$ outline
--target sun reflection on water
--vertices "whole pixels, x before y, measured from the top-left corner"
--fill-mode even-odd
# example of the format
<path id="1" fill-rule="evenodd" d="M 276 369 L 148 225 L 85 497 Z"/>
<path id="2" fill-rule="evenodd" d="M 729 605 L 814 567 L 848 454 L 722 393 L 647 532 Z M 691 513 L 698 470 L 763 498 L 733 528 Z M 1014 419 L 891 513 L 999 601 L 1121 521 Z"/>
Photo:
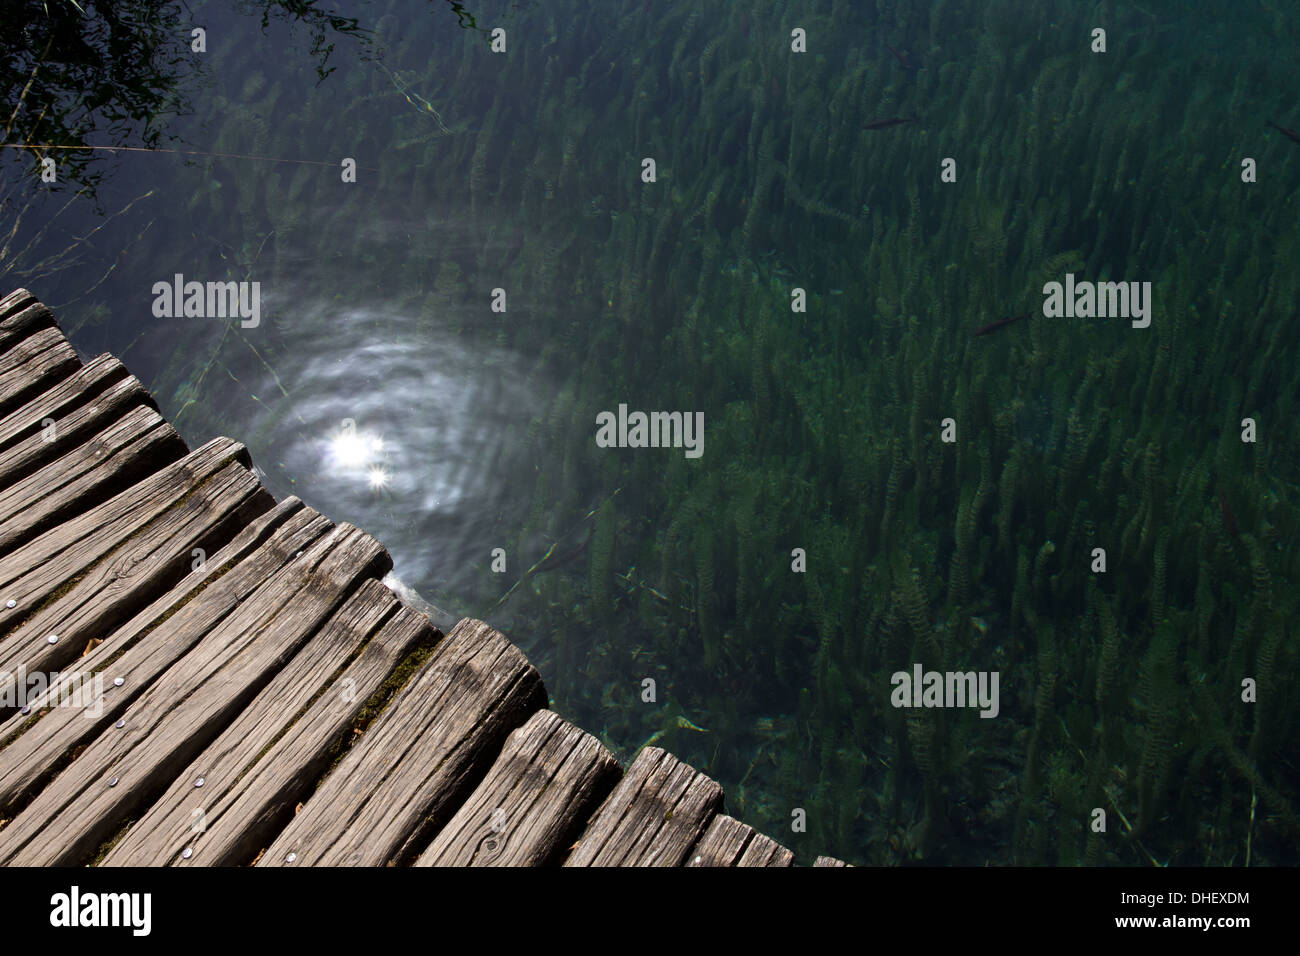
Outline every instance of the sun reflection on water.
<path id="1" fill-rule="evenodd" d="M 455 604 L 460 595 L 482 587 L 483 557 L 510 537 L 526 519 L 536 491 L 537 476 L 519 461 L 538 410 L 553 400 L 552 385 L 528 358 L 433 327 L 418 314 L 397 308 L 340 310 L 337 304 L 313 301 L 308 284 L 280 290 L 291 304 L 277 330 L 283 350 L 275 367 L 286 396 L 280 406 L 243 409 L 237 424 L 242 432 L 259 436 L 251 449 L 256 460 L 268 463 L 268 485 L 278 498 L 292 493 L 334 521 L 347 521 L 369 532 L 389 550 L 396 572 L 417 591 Z"/>
<path id="2" fill-rule="evenodd" d="M 350 427 L 343 427 L 328 443 L 328 459 L 331 465 L 340 470 L 356 470 L 370 467 L 383 452 L 383 441 L 382 437 L 361 433 Z"/>

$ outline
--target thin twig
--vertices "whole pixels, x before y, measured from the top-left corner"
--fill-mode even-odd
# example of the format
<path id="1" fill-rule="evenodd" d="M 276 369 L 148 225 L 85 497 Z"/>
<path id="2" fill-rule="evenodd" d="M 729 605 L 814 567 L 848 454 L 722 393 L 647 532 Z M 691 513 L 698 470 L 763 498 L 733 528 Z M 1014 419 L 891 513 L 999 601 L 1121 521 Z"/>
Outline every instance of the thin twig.
<path id="1" fill-rule="evenodd" d="M 1253 827 L 1257 802 L 1257 795 L 1254 786 L 1252 786 L 1252 796 L 1246 846 L 1246 852 L 1245 865 L 1248 869 L 1250 865 L 1252 845 Z"/>
<path id="2" fill-rule="evenodd" d="M 23 89 L 6 126 L 4 137 L 7 139 L 13 124 L 23 106 L 26 97 L 33 83 L 40 65 L 43 63 L 53 41 L 53 35 L 48 40 L 39 60 L 33 66 L 32 73 Z"/>

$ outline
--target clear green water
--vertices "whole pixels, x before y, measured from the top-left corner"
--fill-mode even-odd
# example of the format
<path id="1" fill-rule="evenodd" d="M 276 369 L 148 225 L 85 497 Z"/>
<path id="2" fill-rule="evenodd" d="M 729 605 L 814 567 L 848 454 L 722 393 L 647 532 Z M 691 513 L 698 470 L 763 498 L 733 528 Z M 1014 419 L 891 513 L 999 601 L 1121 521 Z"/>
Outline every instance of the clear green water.
<path id="1" fill-rule="evenodd" d="M 810 859 L 823 851 L 859 864 L 1238 864 L 1296 864 L 1300 656 L 1297 652 L 1297 295 L 1300 291 L 1300 147 L 1264 121 L 1296 129 L 1297 14 L 1281 3 L 1068 2 L 564 2 L 468 4 L 476 28 L 463 28 L 450 6 L 409 2 L 351 4 L 361 36 L 336 35 L 323 81 L 309 31 L 199 3 L 210 51 L 175 68 L 191 113 L 165 121 L 162 147 L 328 163 L 324 165 L 156 153 L 102 158 L 99 207 L 33 192 L 29 156 L 7 156 L 3 218 L 35 246 L 0 261 L 5 288 L 25 284 L 52 306 L 82 352 L 114 351 L 145 382 L 192 445 L 219 433 L 245 440 L 272 490 L 368 529 L 392 551 L 397 577 L 440 606 L 498 625 L 539 665 L 556 708 L 626 757 L 652 739 L 722 782 L 729 811 Z M 261 282 L 262 323 L 153 318 L 151 287 L 174 276 Z M 1041 315 L 1043 284 L 1075 278 L 1152 283 L 1152 323 Z M 891 706 L 892 673 L 925 670 L 999 672 L 999 713 Z M 597 414 L 619 408 L 703 412 L 705 450 L 597 447 Z M 97 225 L 73 268 L 46 276 L 41 264 Z M 1030 310 L 1037 314 L 976 338 L 972 330 Z M 342 156 L 362 166 L 356 184 L 339 182 Z M 489 51 L 492 27 L 506 29 L 507 53 Z M 1095 26 L 1107 28 L 1107 53 L 1089 51 Z M 808 53 L 791 53 L 793 29 L 806 30 Z M 1246 157 L 1258 162 L 1258 182 L 1241 182 Z M 1256 421 L 1258 441 L 1241 442 L 1243 418 Z"/>

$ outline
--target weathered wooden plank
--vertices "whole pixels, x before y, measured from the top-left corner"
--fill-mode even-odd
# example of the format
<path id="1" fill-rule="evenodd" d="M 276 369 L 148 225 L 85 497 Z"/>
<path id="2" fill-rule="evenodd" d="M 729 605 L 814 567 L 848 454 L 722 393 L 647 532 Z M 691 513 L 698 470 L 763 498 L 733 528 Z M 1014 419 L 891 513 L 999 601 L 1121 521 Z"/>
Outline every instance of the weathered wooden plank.
<path id="1" fill-rule="evenodd" d="M 388 555 L 372 537 L 345 523 L 306 550 L 222 622 L 127 709 L 123 726 L 107 729 L 0 832 L 0 864 L 33 866 L 76 865 L 87 861 L 104 840 L 118 832 L 134 814 L 170 785 L 184 766 L 217 737 L 364 579 L 387 571 Z"/>
<path id="2" fill-rule="evenodd" d="M 740 867 L 783 867 L 794 866 L 794 853 L 766 835 L 756 832 L 754 838 L 749 842 L 740 858 L 734 865 Z"/>
<path id="3" fill-rule="evenodd" d="M 818 856 L 813 865 L 815 867 L 845 867 L 849 866 L 846 862 L 827 856 Z"/>
<path id="4" fill-rule="evenodd" d="M 96 435 L 0 493 L 0 557 L 70 517 L 85 512 L 185 455 L 185 443 L 154 409 L 140 405 Z"/>
<path id="5" fill-rule="evenodd" d="M 722 804 L 722 786 L 659 748 L 651 747 L 641 750 L 622 780 L 599 809 L 564 866 L 681 866 Z"/>
<path id="6" fill-rule="evenodd" d="M 73 374 L 81 365 L 79 358 L 63 336 L 56 328 L 47 328 L 36 332 L 17 342 L 0 356 L 0 416 L 7 415 L 59 381 Z"/>
<path id="7" fill-rule="evenodd" d="M 729 815 L 719 814 L 713 818 L 704 835 L 688 855 L 687 867 L 787 867 L 793 865 L 794 854 L 775 841 Z"/>
<path id="8" fill-rule="evenodd" d="M 343 679 L 353 681 L 354 698 L 332 692 L 321 696 L 291 731 L 285 734 L 229 795 L 213 806 L 219 824 L 203 835 L 191 861 L 212 865 L 240 865 L 252 862 L 293 816 L 296 806 L 306 799 L 327 769 L 338 747 L 352 742 L 354 720 L 369 696 L 381 688 L 411 644 L 427 644 L 443 637 L 423 616 L 403 607 L 343 675 Z"/>
<path id="9" fill-rule="evenodd" d="M 269 583 L 282 568 L 334 526 L 331 521 L 304 506 L 298 498 L 288 499 L 241 531 L 238 537 L 164 595 L 111 634 L 110 640 L 91 651 L 42 698 L 32 702 L 30 715 L 14 714 L 0 728 L 0 817 L 13 815 L 67 760 L 69 755 L 119 719 L 127 706 L 252 594 Z M 84 674 L 99 674 L 102 679 L 85 692 Z M 81 699 L 71 692 L 81 687 Z"/>
<path id="10" fill-rule="evenodd" d="M 26 404 L 0 418 L 0 451 L 38 432 L 46 418 L 62 416 L 73 409 L 90 403 L 110 386 L 128 377 L 129 373 L 121 363 L 107 353 L 96 358 L 74 373 L 33 398 Z M 150 397 L 145 402 L 156 408 Z"/>
<path id="11" fill-rule="evenodd" d="M 57 591 L 78 577 L 127 539 L 233 461 L 250 465 L 245 446 L 225 438 L 216 438 L 185 457 L 84 514 L 78 515 L 0 559 L 0 635 L 28 617 Z"/>
<path id="12" fill-rule="evenodd" d="M 233 462 L 177 505 L 160 516 L 79 578 L 78 582 L 0 640 L 0 687 L 11 681 L 21 666 L 29 673 L 58 671 L 77 659 L 92 638 L 120 648 L 114 628 L 178 583 L 193 568 L 195 548 L 204 554 L 215 553 L 249 523 L 275 505 L 272 497 L 243 465 Z"/>
<path id="13" fill-rule="evenodd" d="M 27 307 L 37 301 L 34 295 L 28 290 L 24 288 L 17 288 L 0 299 L 0 325 L 18 311 Z"/>
<path id="14" fill-rule="evenodd" d="M 6 351 L 14 345 L 35 332 L 51 327 L 55 324 L 52 314 L 25 289 L 20 289 L 0 300 L 0 352 Z"/>
<path id="15" fill-rule="evenodd" d="M 0 488 L 6 488 L 82 444 L 133 409 L 153 404 L 146 390 L 116 362 L 107 363 L 97 359 L 0 422 Z M 27 436 L 12 442 L 5 442 L 6 433 Z M 106 376 L 121 372 L 114 381 L 105 382 Z"/>
<path id="16" fill-rule="evenodd" d="M 350 722 L 399 661 L 418 641 L 435 638 L 427 619 L 401 608 L 393 593 L 373 579 L 362 586 L 220 737 L 195 759 L 104 859 L 102 865 L 233 865 L 250 862 L 276 829 L 291 817 L 296 803 L 308 794 L 311 782 L 324 770 L 331 743 L 339 742 Z M 201 776 L 206 783 L 197 791 L 192 782 Z M 274 746 L 289 739 L 293 746 Z M 304 749 L 304 737 L 315 742 Z"/>
<path id="17" fill-rule="evenodd" d="M 540 676 L 520 651 L 482 621 L 462 620 L 411 681 L 335 768 L 259 860 L 257 865 L 378 865 L 407 862 L 450 817 L 486 771 L 507 735 L 547 702 Z"/>
<path id="18" fill-rule="evenodd" d="M 559 862 L 597 805 L 608 795 L 621 774 L 617 759 L 594 738 L 550 710 L 535 713 L 526 724 L 510 735 L 501 753 L 482 782 L 417 860 L 416 866 L 539 866 Z"/>
<path id="19" fill-rule="evenodd" d="M 0 354 L 0 376 L 16 374 L 35 359 L 50 352 L 58 353 L 62 348 L 70 346 L 62 332 L 55 325 L 33 332 Z"/>

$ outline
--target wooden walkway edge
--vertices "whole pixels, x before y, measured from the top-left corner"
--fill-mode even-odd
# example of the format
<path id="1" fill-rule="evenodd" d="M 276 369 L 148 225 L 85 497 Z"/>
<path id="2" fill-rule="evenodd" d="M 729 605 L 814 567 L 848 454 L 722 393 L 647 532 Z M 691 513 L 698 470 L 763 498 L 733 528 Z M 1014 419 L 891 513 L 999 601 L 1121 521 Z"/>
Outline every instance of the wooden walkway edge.
<path id="1" fill-rule="evenodd" d="M 193 866 L 792 866 L 793 852 L 724 813 L 720 784 L 656 747 L 642 749 L 625 772 L 600 741 L 548 709 L 542 678 L 517 647 L 485 623 L 465 618 L 445 633 L 381 582 L 392 563 L 382 545 L 358 528 L 329 520 L 294 497 L 278 503 L 260 483 L 244 446 L 223 437 L 192 451 L 160 414 L 144 386 L 109 354 L 82 363 L 47 308 L 21 288 L 0 300 L 0 863 L 8 865 Z M 820 856 L 814 866 L 845 866 Z"/>

